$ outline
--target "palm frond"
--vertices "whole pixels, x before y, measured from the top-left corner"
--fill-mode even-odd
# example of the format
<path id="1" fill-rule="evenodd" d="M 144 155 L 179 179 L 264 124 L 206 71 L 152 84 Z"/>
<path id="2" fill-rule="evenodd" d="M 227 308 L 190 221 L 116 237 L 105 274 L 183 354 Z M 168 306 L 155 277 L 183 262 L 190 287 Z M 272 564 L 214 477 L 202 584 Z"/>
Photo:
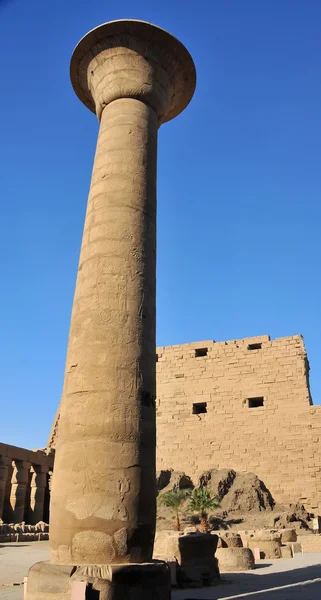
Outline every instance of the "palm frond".
<path id="1" fill-rule="evenodd" d="M 189 508 L 191 512 L 199 513 L 200 514 L 219 507 L 220 503 L 218 496 L 211 497 L 210 490 L 205 487 L 202 488 L 198 488 L 194 489 L 190 497 Z"/>
<path id="2" fill-rule="evenodd" d="M 177 510 L 186 499 L 189 495 L 189 490 L 181 490 L 178 488 L 173 488 L 173 489 L 160 495 L 158 499 L 159 504 L 161 504 L 174 510 Z"/>

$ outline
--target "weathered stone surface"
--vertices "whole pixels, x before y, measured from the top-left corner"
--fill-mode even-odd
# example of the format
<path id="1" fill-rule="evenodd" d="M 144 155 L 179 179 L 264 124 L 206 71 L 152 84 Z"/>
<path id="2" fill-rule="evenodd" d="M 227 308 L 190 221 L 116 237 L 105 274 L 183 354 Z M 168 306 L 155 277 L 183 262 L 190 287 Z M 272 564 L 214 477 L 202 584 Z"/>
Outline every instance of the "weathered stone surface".
<path id="1" fill-rule="evenodd" d="M 290 544 L 290 545 L 292 549 L 293 553 L 301 553 L 302 551 L 302 544 L 299 542 L 294 542 Z"/>
<path id="2" fill-rule="evenodd" d="M 231 547 L 225 548 L 218 548 L 216 552 L 216 557 L 218 561 L 220 572 L 225 572 L 242 571 L 254 569 L 255 566 L 254 557 L 251 549 L 247 548 Z"/>
<path id="3" fill-rule="evenodd" d="M 301 502 L 297 502 L 295 503 L 291 503 L 288 507 L 275 517 L 274 524 L 278 529 L 283 528 L 295 527 L 298 528 L 308 529 L 312 524 L 313 515 L 308 512 L 305 508 Z"/>
<path id="4" fill-rule="evenodd" d="M 230 489 L 233 484 L 236 477 L 236 472 L 231 469 L 210 469 L 201 475 L 199 482 L 200 487 L 206 486 L 210 489 L 213 496 L 218 496 L 220 500 L 228 493 Z"/>
<path id="5" fill-rule="evenodd" d="M 259 548 L 261 558 L 266 559 L 276 559 L 281 558 L 281 536 L 279 535 L 268 534 L 264 535 L 263 533 L 249 538 L 247 541 L 247 547 L 253 550 L 255 548 Z"/>
<path id="6" fill-rule="evenodd" d="M 79 567 L 70 565 L 58 565 L 45 562 L 34 565 L 30 570 L 27 585 L 26 600 L 72 600 L 72 588 L 74 582 L 87 581 L 86 598 L 91 599 L 101 598 L 101 600 L 150 600 L 167 600 L 170 596 L 170 571 L 166 563 L 144 563 L 128 565 L 91 565 Z"/>
<path id="7" fill-rule="evenodd" d="M 75 91 L 85 105 L 96 113 L 100 121 L 100 127 L 84 229 L 70 329 L 52 489 L 50 537 L 51 560 L 56 563 L 113 563 L 151 560 L 155 528 L 156 496 L 155 467 L 155 409 L 156 387 L 155 342 L 156 228 L 156 166 L 157 134 L 160 124 L 174 117 L 188 104 L 195 88 L 195 72 L 192 60 L 186 49 L 166 31 L 140 21 L 119 21 L 102 25 L 86 35 L 75 49 L 71 63 L 71 79 Z"/>
<path id="8" fill-rule="evenodd" d="M 156 520 L 156 410 L 155 310 L 156 290 L 156 169 L 158 126 L 179 114 L 189 103 L 195 89 L 195 67 L 189 54 L 181 43 L 162 29 L 141 21 L 123 20 L 104 24 L 88 33 L 78 44 L 73 54 L 70 67 L 72 86 L 82 102 L 99 117 L 100 126 L 84 228 L 70 328 L 52 487 L 50 522 L 50 564 L 39 563 L 30 570 L 27 588 L 27 600 L 70 599 L 72 580 L 86 580 L 102 600 L 167 600 L 170 594 L 170 574 L 166 564 L 142 564 L 151 562 Z M 75 573 L 64 565 L 77 565 Z"/>
<path id="9" fill-rule="evenodd" d="M 222 510 L 233 511 L 248 512 L 254 510 L 271 510 L 274 505 L 274 501 L 269 491 L 261 480 L 254 473 L 240 473 L 238 472 L 227 493 L 222 499 L 221 504 Z"/>
<path id="10" fill-rule="evenodd" d="M 286 559 L 292 558 L 293 557 L 292 550 L 290 545 L 283 545 L 285 546 L 281 546 L 281 558 Z"/>
<path id="11" fill-rule="evenodd" d="M 13 471 L 11 480 L 10 497 L 10 505 L 12 518 L 14 522 L 19 522 L 24 519 L 26 500 L 27 491 L 29 480 L 29 472 L 31 465 L 26 461 L 15 460 L 13 466 Z"/>
<path id="12" fill-rule="evenodd" d="M 229 532 L 224 533 L 220 532 L 219 535 L 219 541 L 221 542 L 220 547 L 226 548 L 227 547 L 243 547 L 243 545 L 242 540 L 240 535 L 235 533 Z"/>
<path id="13" fill-rule="evenodd" d="M 309 367 L 303 339 L 300 335 L 272 339 L 267 335 L 248 338 L 217 342 L 210 340 L 157 348 L 157 469 L 172 469 L 184 472 L 190 476 L 195 484 L 204 471 L 216 469 L 240 472 L 255 473 L 268 489 L 277 504 L 288 505 L 298 499 L 312 513 L 321 514 L 321 472 L 317 466 L 320 462 L 321 418 L 321 405 L 312 406 L 309 385 Z M 249 407 L 249 399 L 263 399 L 263 406 Z M 193 411 L 195 405 L 207 412 L 198 414 Z M 204 349 L 203 356 L 196 355 L 198 349 Z"/>
<path id="14" fill-rule="evenodd" d="M 295 530 L 293 529 L 286 529 L 284 530 L 280 530 L 281 538 L 281 544 L 284 544 L 288 542 L 296 542 L 297 540 L 297 534 Z"/>
<path id="15" fill-rule="evenodd" d="M 217 342 L 210 340 L 157 348 L 157 470 L 162 471 L 185 471 L 196 485 L 202 473 L 215 471 L 227 474 L 233 471 L 255 473 L 268 489 L 276 503 L 286 506 L 298 499 L 300 505 L 304 504 L 310 513 L 321 514 L 321 471 L 317 468 L 320 461 L 321 419 L 321 405 L 313 406 L 309 388 L 309 366 L 303 338 L 299 335 L 273 339 L 267 335 L 235 340 Z M 295 514 L 282 516 L 276 527 L 289 526 L 289 519 L 301 521 L 303 526 L 307 519 L 300 510 Z M 250 408 L 249 401 L 254 398 L 263 398 L 263 406 Z M 198 414 L 193 412 L 194 405 L 203 405 L 206 413 Z M 201 357 L 196 355 L 197 349 L 203 349 L 206 353 Z M 224 487 L 228 480 L 225 474 L 221 480 Z M 53 434 L 50 445 L 55 443 Z"/>
<path id="16" fill-rule="evenodd" d="M 198 587 L 212 584 L 215 580 L 219 578 L 219 573 L 215 559 L 215 552 L 217 547 L 218 537 L 217 535 L 199 533 L 182 534 L 181 532 L 167 531 L 162 530 L 156 533 L 154 549 L 154 558 L 171 562 L 176 562 L 177 566 L 177 583 L 182 587 Z"/>
<path id="17" fill-rule="evenodd" d="M 193 489 L 194 485 L 190 477 L 182 472 L 176 472 L 172 470 L 165 470 L 157 473 L 156 478 L 157 491 L 160 493 L 165 493 L 170 490 L 174 488 L 185 489 Z"/>
<path id="18" fill-rule="evenodd" d="M 298 548 L 301 547 L 302 551 L 305 552 L 321 552 L 321 534 L 311 534 L 309 535 L 302 535 L 298 536 L 298 541 L 299 543 Z M 296 547 L 296 543 L 292 544 Z M 295 550 L 298 551 L 300 550 Z"/>

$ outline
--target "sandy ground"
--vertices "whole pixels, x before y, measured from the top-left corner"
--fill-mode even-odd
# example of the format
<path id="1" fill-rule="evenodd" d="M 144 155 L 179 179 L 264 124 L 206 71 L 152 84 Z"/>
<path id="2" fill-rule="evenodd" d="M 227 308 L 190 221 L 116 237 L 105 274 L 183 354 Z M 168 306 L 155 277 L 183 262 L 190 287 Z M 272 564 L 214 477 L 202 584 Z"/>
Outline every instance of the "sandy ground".
<path id="1" fill-rule="evenodd" d="M 214 587 L 208 588 L 184 590 L 172 590 L 172 600 L 230 600 L 234 599 L 263 600 L 321 600 L 321 553 L 308 553 L 303 555 L 297 554 L 294 559 L 269 561 L 261 561 L 255 570 L 241 573 L 222 574 L 222 578 L 220 584 Z M 29 567 L 36 562 L 48 559 L 48 542 L 37 542 L 23 543 L 0 545 L 0 600 L 23 600 L 23 578 L 27 575 Z"/>
<path id="2" fill-rule="evenodd" d="M 48 541 L 42 541 L 44 542 L 14 543 L 0 544 L 0 600 L 23 600 L 23 578 L 27 576 L 29 567 L 33 564 L 39 561 L 48 559 Z M 13 584 L 19 584 L 14 587 Z"/>

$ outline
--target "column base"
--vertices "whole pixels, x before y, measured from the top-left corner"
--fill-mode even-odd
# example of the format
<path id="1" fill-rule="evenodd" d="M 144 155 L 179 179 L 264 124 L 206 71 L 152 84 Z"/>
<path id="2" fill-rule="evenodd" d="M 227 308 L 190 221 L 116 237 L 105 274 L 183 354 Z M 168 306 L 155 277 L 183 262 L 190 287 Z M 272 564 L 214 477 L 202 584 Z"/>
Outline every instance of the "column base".
<path id="1" fill-rule="evenodd" d="M 170 600 L 171 594 L 170 572 L 166 563 L 159 561 L 149 563 L 133 564 L 87 565 L 79 566 L 53 564 L 49 562 L 39 562 L 32 566 L 29 571 L 27 586 L 26 600 L 166 600 Z M 82 587 L 78 582 L 87 582 Z"/>

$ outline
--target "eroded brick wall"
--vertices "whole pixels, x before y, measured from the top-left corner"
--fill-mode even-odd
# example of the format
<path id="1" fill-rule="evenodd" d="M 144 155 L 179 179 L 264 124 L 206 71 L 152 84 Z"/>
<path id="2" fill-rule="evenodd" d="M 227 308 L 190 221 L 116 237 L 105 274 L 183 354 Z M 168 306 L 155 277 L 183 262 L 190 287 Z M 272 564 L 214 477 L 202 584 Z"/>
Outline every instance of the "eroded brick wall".
<path id="1" fill-rule="evenodd" d="M 252 471 L 260 477 L 271 491 L 277 502 L 286 503 L 300 500 L 312 511 L 321 513 L 321 406 L 312 406 L 308 381 L 309 368 L 302 335 L 271 340 L 266 336 L 217 343 L 210 341 L 158 348 L 157 377 L 157 470 L 168 468 L 184 471 L 195 479 L 205 470 L 212 468 L 231 468 L 242 471 Z"/>

